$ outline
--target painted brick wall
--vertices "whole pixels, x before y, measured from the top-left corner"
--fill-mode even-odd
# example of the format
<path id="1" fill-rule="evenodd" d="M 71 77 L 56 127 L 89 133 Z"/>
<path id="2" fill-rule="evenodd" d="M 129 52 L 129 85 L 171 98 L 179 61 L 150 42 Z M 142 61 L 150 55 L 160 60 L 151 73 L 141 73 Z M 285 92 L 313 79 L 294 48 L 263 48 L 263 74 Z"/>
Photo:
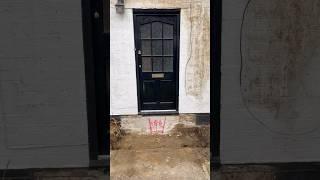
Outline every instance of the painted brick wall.
<path id="1" fill-rule="evenodd" d="M 188 0 L 166 0 L 162 1 L 154 0 L 125 0 L 125 6 L 126 8 L 124 14 L 117 14 L 115 8 L 116 0 L 111 0 L 110 9 L 110 18 L 111 22 L 110 31 L 111 44 L 110 75 L 110 99 L 111 97 L 110 111 L 112 115 L 125 115 L 138 113 L 136 76 L 135 61 L 133 19 L 132 8 L 149 8 L 168 9 L 177 8 L 181 9 L 180 26 L 180 46 L 179 97 L 179 113 L 208 113 L 210 110 L 210 36 L 210 1 Z"/>
<path id="2" fill-rule="evenodd" d="M 85 80 L 82 35 L 81 1 L 77 0 L 1 0 L 0 5 L 0 98 L 0 168 L 6 168 L 7 164 L 12 168 L 66 167 L 70 166 L 88 166 L 88 147 L 85 92 Z"/>

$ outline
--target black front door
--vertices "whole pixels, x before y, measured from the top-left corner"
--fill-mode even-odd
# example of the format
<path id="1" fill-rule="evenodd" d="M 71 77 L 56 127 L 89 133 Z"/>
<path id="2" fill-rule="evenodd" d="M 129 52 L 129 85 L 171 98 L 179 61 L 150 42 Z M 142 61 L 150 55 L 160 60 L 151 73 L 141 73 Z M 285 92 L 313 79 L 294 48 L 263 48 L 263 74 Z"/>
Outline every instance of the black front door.
<path id="1" fill-rule="evenodd" d="M 179 29 L 179 16 L 177 11 L 159 10 L 154 11 L 146 10 L 134 10 L 135 37 L 136 58 L 137 66 L 138 93 L 139 101 L 139 110 L 177 110 L 178 106 L 177 102 L 178 96 L 178 49 L 179 39 L 178 35 Z"/>

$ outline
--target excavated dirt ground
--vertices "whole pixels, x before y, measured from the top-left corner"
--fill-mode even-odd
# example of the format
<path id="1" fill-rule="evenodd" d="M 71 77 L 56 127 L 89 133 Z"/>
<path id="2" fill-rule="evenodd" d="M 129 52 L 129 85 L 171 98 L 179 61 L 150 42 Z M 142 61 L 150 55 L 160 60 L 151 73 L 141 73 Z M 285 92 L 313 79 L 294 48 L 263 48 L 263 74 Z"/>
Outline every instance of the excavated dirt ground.
<path id="1" fill-rule="evenodd" d="M 182 179 L 191 180 L 196 179 L 210 179 L 209 166 L 209 156 L 210 152 L 209 145 L 209 126 L 199 127 L 189 127 L 177 126 L 170 135 L 145 135 L 127 134 L 121 137 L 116 144 L 111 151 L 110 174 L 111 179 Z"/>

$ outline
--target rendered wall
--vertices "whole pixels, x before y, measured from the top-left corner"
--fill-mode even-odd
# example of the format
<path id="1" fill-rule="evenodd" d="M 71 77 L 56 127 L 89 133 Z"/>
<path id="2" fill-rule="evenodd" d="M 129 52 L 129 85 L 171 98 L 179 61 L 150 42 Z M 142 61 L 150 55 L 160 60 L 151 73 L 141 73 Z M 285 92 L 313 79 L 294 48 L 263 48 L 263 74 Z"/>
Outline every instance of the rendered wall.
<path id="1" fill-rule="evenodd" d="M 165 1 L 153 0 L 125 0 L 125 10 L 124 14 L 117 14 L 115 8 L 116 0 L 111 0 L 110 9 L 110 48 L 110 98 L 110 114 L 115 115 L 138 114 L 136 75 L 134 44 L 134 38 L 133 19 L 132 8 L 146 9 L 153 8 L 164 9 L 181 8 L 180 27 L 180 48 L 179 87 L 179 113 L 208 113 L 210 110 L 210 24 L 210 1 L 184 0 Z"/>
<path id="2" fill-rule="evenodd" d="M 1 0 L 0 5 L 0 99 L 0 169 L 30 168 L 75 167 L 88 166 L 89 162 L 88 143 L 88 133 L 86 113 L 85 80 L 82 33 L 81 1 L 75 0 Z"/>
<path id="3" fill-rule="evenodd" d="M 316 0 L 251 0 L 244 14 L 242 35 L 241 30 L 242 16 L 248 0 L 223 0 L 222 35 L 222 70 L 221 135 L 221 157 L 222 163 L 254 163 L 277 162 L 303 162 L 320 161 L 320 133 L 319 128 L 320 86 L 318 82 L 320 75 L 320 40 L 319 36 L 320 25 L 319 21 L 320 9 L 320 2 Z M 241 46 L 242 54 L 240 54 L 240 39 L 242 39 Z"/>

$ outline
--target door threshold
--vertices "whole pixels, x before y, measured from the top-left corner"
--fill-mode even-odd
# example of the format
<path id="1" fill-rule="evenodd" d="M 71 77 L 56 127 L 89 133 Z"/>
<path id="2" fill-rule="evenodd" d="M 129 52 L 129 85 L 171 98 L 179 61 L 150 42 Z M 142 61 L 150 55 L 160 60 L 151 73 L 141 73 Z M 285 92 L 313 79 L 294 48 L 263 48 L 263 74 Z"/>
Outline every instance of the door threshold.
<path id="1" fill-rule="evenodd" d="M 141 110 L 139 113 L 139 115 L 174 115 L 179 114 L 177 110 L 173 109 L 175 110 Z"/>

